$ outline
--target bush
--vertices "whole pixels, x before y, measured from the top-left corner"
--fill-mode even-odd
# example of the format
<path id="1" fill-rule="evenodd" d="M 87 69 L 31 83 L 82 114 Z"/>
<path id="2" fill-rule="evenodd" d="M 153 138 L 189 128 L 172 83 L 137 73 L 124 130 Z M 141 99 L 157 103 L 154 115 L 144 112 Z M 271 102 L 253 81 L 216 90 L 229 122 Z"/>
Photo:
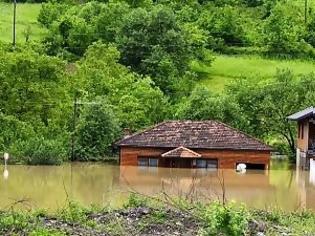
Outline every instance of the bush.
<path id="1" fill-rule="evenodd" d="M 52 140 L 41 137 L 34 137 L 24 141 L 17 142 L 12 148 L 12 153 L 20 160 L 24 163 L 34 165 L 59 165 L 63 163 L 67 158 L 67 149 L 65 144 L 67 144 L 64 140 L 56 138 Z"/>
<path id="2" fill-rule="evenodd" d="M 145 198 L 138 195 L 134 193 L 131 193 L 129 196 L 127 203 L 123 204 L 124 208 L 134 208 L 146 206 L 148 203 L 148 199 Z"/>
<path id="3" fill-rule="evenodd" d="M 200 233 L 202 235 L 221 235 L 222 233 L 225 235 L 235 236 L 244 235 L 248 225 L 249 213 L 243 205 L 238 206 L 233 202 L 229 203 L 225 206 L 218 202 L 214 202 L 210 204 L 202 207 L 198 209 L 199 217 L 204 221 L 204 226 Z"/>
<path id="4" fill-rule="evenodd" d="M 112 146 L 113 142 L 117 140 L 120 134 L 120 127 L 118 121 L 114 115 L 111 106 L 106 104 L 105 100 L 98 100 L 99 104 L 92 105 L 87 107 L 83 110 L 83 114 L 76 130 L 75 134 L 76 138 L 75 147 L 75 154 L 76 160 L 84 161 L 91 160 L 100 160 L 108 155 L 112 154 Z"/>

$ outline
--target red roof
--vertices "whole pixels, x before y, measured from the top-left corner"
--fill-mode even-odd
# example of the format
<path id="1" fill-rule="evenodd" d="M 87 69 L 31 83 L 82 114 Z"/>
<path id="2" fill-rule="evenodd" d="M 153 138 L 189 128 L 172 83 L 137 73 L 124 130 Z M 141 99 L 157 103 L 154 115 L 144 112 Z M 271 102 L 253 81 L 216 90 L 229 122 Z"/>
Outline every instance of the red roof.
<path id="1" fill-rule="evenodd" d="M 271 151 L 270 147 L 259 140 L 246 134 L 223 123 L 215 121 L 209 120 L 207 121 L 166 121 L 144 131 L 134 134 L 123 139 L 116 144 L 119 146 L 152 147 L 159 147 L 176 148 L 182 146 L 188 148 L 221 149 L 244 150 L 260 150 Z"/>

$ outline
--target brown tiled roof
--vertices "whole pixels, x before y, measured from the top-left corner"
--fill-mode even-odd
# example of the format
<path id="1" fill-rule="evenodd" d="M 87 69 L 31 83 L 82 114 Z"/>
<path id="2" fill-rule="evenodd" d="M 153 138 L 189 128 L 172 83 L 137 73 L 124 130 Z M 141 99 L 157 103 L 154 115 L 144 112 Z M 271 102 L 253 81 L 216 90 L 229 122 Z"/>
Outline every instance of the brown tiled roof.
<path id="1" fill-rule="evenodd" d="M 162 154 L 161 156 L 164 157 L 172 157 L 189 158 L 197 158 L 201 157 L 201 155 L 187 148 L 181 146 L 181 147 L 176 148 L 171 150 L 167 152 Z"/>
<path id="2" fill-rule="evenodd" d="M 240 131 L 220 122 L 210 120 L 208 121 L 170 121 L 164 122 L 142 132 L 134 134 L 123 139 L 116 144 L 119 146 L 154 147 L 161 147 L 176 148 L 182 146 L 189 148 L 221 149 L 246 150 L 271 150 L 271 148 L 262 142 Z"/>

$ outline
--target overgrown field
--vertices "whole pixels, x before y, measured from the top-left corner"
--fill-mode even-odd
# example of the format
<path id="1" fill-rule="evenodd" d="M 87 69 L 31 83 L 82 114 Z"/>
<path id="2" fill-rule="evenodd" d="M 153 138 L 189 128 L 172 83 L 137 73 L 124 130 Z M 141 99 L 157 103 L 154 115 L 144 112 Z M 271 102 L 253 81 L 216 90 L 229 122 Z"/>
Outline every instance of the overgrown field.
<path id="1" fill-rule="evenodd" d="M 315 72 L 315 62 L 311 60 L 306 60 L 288 59 L 284 60 L 278 59 L 265 58 L 258 56 L 240 55 L 236 56 L 230 55 L 216 55 L 214 60 L 211 66 L 203 65 L 195 65 L 193 66 L 195 70 L 202 74 L 202 78 L 199 83 L 205 86 L 212 91 L 217 92 L 222 90 L 229 83 L 236 79 L 245 77 L 252 79 L 255 83 L 255 79 L 272 78 L 276 74 L 278 70 L 288 70 L 292 71 L 294 75 L 303 75 Z"/>
<path id="2" fill-rule="evenodd" d="M 82 207 L 73 202 L 69 202 L 68 206 L 53 214 L 49 214 L 42 210 L 34 212 L 26 211 L 2 211 L 0 214 L 0 233 L 3 235 L 30 235 L 34 236 L 53 235 L 57 236 L 64 235 L 223 235 L 229 236 L 248 235 L 314 235 L 315 231 L 315 213 L 304 211 L 289 213 L 274 211 L 250 210 L 243 206 L 232 202 L 224 204 L 217 202 L 212 202 L 208 204 L 189 203 L 181 199 L 169 199 L 165 200 L 149 199 L 132 194 L 122 209 L 114 209 L 93 207 L 89 208 Z"/>
<path id="3" fill-rule="evenodd" d="M 41 38 L 45 31 L 37 22 L 37 17 L 41 8 L 41 4 L 29 4 L 26 3 L 22 4 L 17 4 L 17 22 L 16 26 L 17 34 L 16 32 L 17 42 L 21 43 L 25 42 L 27 37 L 29 41 L 42 39 Z M 12 42 L 13 15 L 13 4 L 0 3 L 0 41 L 7 42 Z"/>

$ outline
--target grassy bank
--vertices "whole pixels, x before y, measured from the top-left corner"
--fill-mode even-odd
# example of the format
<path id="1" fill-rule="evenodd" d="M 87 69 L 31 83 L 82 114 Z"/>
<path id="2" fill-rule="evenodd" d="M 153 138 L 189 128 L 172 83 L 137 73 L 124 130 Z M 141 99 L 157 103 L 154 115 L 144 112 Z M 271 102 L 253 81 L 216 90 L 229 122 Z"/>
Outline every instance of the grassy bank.
<path id="1" fill-rule="evenodd" d="M 122 209 L 96 208 L 98 207 L 85 208 L 71 202 L 64 208 L 52 215 L 48 214 L 43 211 L 29 212 L 4 211 L 0 213 L 0 234 L 5 235 L 100 235 L 314 235 L 315 231 L 315 214 L 310 212 L 302 212 L 286 213 L 278 211 L 271 211 L 251 210 L 234 203 L 230 203 L 223 205 L 217 202 L 213 202 L 208 204 L 192 204 L 185 201 L 166 198 L 168 200 L 159 201 L 148 199 L 132 194 Z"/>
<path id="2" fill-rule="evenodd" d="M 200 84 L 204 85 L 212 91 L 219 91 L 223 89 L 225 85 L 234 79 L 243 77 L 258 78 L 256 77 L 265 78 L 269 78 L 275 75 L 276 71 L 280 69 L 288 69 L 292 71 L 295 75 L 303 74 L 307 74 L 315 71 L 315 63 L 312 61 L 294 60 L 290 60 L 268 59 L 257 56 L 240 56 L 220 55 L 216 55 L 214 60 L 211 66 L 201 65 L 194 65 L 194 69 L 202 74 L 203 78 L 200 82 Z"/>
<path id="3" fill-rule="evenodd" d="M 17 13 L 16 32 L 17 42 L 22 43 L 26 42 L 26 35 L 29 34 L 29 41 L 41 39 L 44 33 L 44 29 L 40 27 L 40 26 L 37 22 L 37 17 L 39 13 L 41 6 L 40 4 L 23 4 L 17 4 Z M 0 41 L 7 42 L 12 42 L 13 4 L 1 3 L 0 4 Z"/>

